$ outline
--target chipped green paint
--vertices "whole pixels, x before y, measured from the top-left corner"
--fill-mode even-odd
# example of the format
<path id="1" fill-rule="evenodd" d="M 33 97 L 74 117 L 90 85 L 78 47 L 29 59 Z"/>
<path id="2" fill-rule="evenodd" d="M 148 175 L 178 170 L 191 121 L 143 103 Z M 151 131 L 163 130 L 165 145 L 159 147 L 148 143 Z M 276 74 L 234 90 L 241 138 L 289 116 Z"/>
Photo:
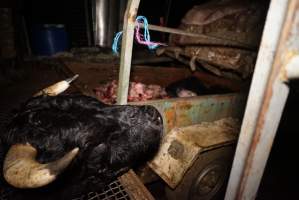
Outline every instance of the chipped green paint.
<path id="1" fill-rule="evenodd" d="M 201 96 L 189 98 L 179 98 L 167 99 L 151 101 L 134 103 L 135 104 L 147 104 L 155 106 L 160 112 L 163 116 L 164 123 L 165 133 L 168 133 L 172 128 L 176 127 L 180 127 L 192 125 L 197 124 L 204 121 L 209 122 L 221 119 L 227 117 L 233 117 L 241 119 L 244 110 L 246 99 L 245 97 L 239 94 L 226 94 L 224 95 L 211 95 Z"/>

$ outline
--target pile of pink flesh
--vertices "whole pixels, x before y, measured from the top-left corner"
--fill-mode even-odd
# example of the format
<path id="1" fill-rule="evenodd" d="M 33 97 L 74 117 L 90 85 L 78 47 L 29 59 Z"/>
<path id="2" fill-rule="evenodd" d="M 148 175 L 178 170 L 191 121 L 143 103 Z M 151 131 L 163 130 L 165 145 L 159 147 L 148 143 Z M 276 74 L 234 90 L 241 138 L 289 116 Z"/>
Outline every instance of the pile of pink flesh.
<path id="1" fill-rule="evenodd" d="M 139 82 L 130 82 L 129 86 L 128 101 L 128 102 L 147 101 L 147 100 L 162 99 L 169 98 L 164 88 L 158 85 L 149 84 L 149 85 L 144 84 Z M 96 95 L 98 99 L 104 103 L 109 104 L 114 104 L 116 103 L 117 93 L 118 82 L 115 80 L 112 81 L 95 88 L 94 90 Z"/>

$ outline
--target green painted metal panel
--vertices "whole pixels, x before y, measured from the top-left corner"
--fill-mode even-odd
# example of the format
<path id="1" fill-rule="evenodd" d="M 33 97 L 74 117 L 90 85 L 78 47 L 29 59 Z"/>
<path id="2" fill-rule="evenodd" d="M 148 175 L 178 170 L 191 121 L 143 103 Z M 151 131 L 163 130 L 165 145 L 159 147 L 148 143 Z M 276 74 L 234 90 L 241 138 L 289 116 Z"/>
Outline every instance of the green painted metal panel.
<path id="1" fill-rule="evenodd" d="M 209 122 L 221 119 L 227 117 L 232 117 L 241 119 L 243 114 L 244 109 L 246 100 L 245 96 L 238 94 L 226 94 L 224 95 L 212 95 L 200 96 L 189 98 L 178 98 L 149 101 L 144 102 L 132 103 L 133 104 L 143 104 L 152 105 L 156 107 L 160 112 L 163 116 L 165 132 L 169 132 L 172 128 L 177 127 L 182 127 L 197 124 L 201 122 Z"/>

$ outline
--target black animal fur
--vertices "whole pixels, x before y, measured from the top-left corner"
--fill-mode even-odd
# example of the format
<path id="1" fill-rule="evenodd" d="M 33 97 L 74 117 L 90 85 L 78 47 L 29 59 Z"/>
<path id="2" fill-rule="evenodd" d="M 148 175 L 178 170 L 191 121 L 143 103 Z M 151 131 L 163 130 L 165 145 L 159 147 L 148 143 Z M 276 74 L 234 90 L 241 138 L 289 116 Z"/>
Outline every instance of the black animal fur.
<path id="1" fill-rule="evenodd" d="M 163 130 L 162 119 L 158 111 L 153 106 L 132 106 L 128 105 L 124 106 L 109 106 L 104 104 L 93 98 L 81 95 L 63 95 L 55 97 L 50 97 L 46 96 L 33 98 L 20 108 L 9 124 L 6 131 L 1 136 L 0 162 L 2 167 L 4 157 L 10 146 L 17 143 L 29 143 L 35 147 L 38 151 L 38 162 L 45 163 L 61 158 L 67 152 L 76 147 L 80 148 L 79 154 L 72 163 L 57 180 L 45 187 L 39 189 L 27 190 L 16 190 L 17 193 L 22 194 L 17 198 L 24 199 L 60 199 L 70 199 L 85 192 L 93 191 L 97 190 L 129 169 L 143 162 L 153 156 L 158 149 Z"/>

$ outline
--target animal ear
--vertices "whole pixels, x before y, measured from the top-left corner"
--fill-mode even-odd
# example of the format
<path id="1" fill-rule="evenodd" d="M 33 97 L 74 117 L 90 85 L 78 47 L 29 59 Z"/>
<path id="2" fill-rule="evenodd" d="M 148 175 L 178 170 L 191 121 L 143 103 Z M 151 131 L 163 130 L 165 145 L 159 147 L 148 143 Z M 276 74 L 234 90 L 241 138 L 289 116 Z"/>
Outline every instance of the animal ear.
<path id="1" fill-rule="evenodd" d="M 91 160 L 96 163 L 101 161 L 98 161 L 103 158 L 103 156 L 107 150 L 107 146 L 103 143 L 100 143 L 100 144 L 93 148 L 89 155 L 89 159 L 87 160 Z"/>
<path id="2" fill-rule="evenodd" d="M 89 154 L 88 158 L 86 160 L 87 165 L 89 169 L 96 169 L 96 172 L 99 173 L 99 169 L 106 172 L 107 166 L 106 167 L 105 163 L 108 163 L 103 160 L 107 159 L 107 146 L 103 143 L 100 144 L 93 148 Z"/>
<path id="3" fill-rule="evenodd" d="M 5 180 L 11 185 L 17 188 L 36 188 L 44 186 L 54 181 L 59 174 L 67 167 L 76 156 L 79 152 L 79 148 L 75 148 L 66 154 L 61 158 L 55 161 L 49 163 L 43 164 L 40 163 L 35 160 L 37 154 L 37 150 L 29 144 L 17 144 L 12 146 L 11 146 L 5 157 L 3 168 L 3 172 Z"/>

